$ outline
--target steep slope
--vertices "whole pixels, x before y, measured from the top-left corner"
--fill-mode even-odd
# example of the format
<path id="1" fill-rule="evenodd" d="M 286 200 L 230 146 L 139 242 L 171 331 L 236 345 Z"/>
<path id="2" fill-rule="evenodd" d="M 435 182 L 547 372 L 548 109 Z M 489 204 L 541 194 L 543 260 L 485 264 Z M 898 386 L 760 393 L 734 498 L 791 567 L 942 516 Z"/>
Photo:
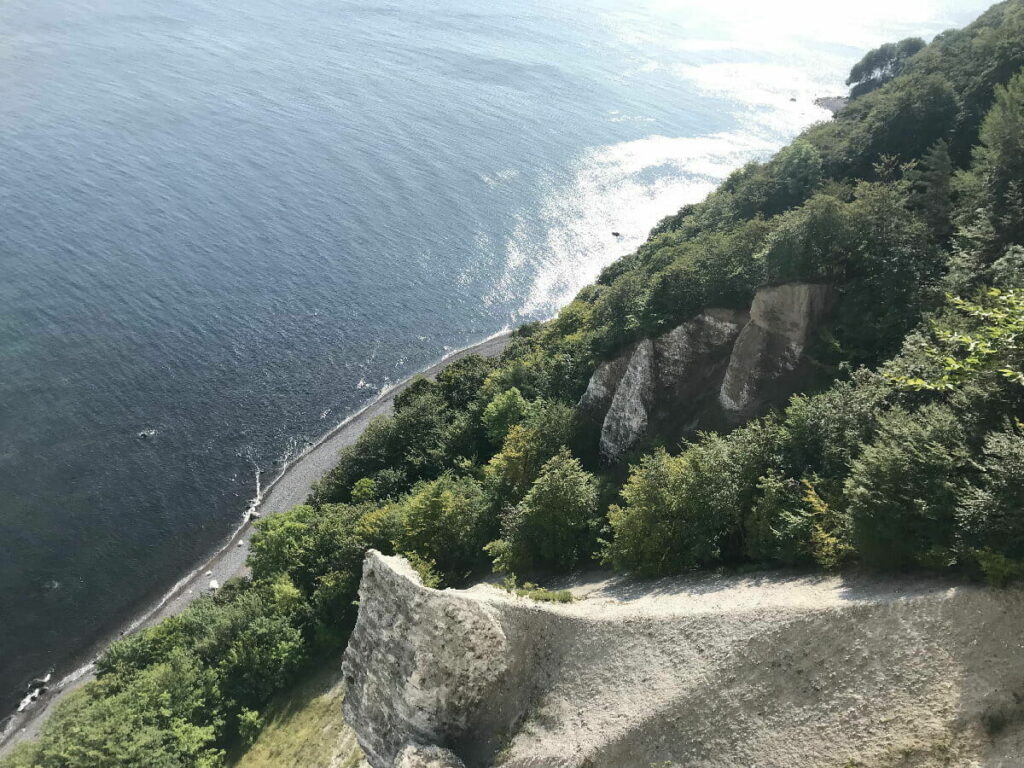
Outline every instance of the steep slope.
<path id="1" fill-rule="evenodd" d="M 635 342 L 616 358 L 598 365 L 578 406 L 584 418 L 600 422 L 600 452 L 605 459 L 617 461 L 646 437 L 656 435 L 673 443 L 701 428 L 705 429 L 741 423 L 763 413 L 771 405 L 781 405 L 812 378 L 805 352 L 809 340 L 828 310 L 828 285 L 792 282 L 758 288 L 749 311 L 708 308 L 660 337 Z"/>
<path id="2" fill-rule="evenodd" d="M 346 714 L 374 768 L 391 767 L 402 752 L 407 765 L 420 765 L 410 755 L 428 746 L 437 765 L 616 768 L 653 765 L 795 767 L 974 765 L 1011 768 L 1024 756 L 1024 656 L 1019 629 L 1024 619 L 1024 592 L 951 585 L 942 581 L 840 577 L 684 577 L 641 584 L 617 579 L 577 586 L 578 601 L 564 605 L 540 604 L 485 585 L 463 591 L 426 589 L 403 559 L 370 552 L 363 568 L 360 617 L 345 657 Z"/>

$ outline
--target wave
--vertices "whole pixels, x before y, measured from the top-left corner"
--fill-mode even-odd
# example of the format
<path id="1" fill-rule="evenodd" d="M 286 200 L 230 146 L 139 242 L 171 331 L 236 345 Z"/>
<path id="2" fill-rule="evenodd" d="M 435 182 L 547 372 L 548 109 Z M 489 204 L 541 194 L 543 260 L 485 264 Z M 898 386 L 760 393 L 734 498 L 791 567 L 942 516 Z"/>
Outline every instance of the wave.
<path id="1" fill-rule="evenodd" d="M 504 270 L 488 300 L 522 291 L 521 274 L 533 274 L 518 315 L 525 317 L 549 316 L 597 277 L 602 268 L 644 243 L 651 229 L 662 217 L 703 198 L 734 168 L 752 158 L 765 155 L 776 147 L 777 143 L 751 134 L 721 133 L 700 137 L 671 137 L 656 135 L 588 150 L 576 161 L 568 184 L 550 184 L 537 220 L 520 215 L 507 245 Z"/>

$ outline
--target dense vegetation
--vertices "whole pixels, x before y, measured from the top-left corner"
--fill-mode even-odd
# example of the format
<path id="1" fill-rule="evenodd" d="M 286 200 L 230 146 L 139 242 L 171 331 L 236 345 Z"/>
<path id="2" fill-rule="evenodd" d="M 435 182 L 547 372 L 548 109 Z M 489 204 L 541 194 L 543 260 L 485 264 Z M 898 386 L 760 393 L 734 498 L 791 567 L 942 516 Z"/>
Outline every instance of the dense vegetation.
<path id="1" fill-rule="evenodd" d="M 813 127 L 767 162 L 750 164 L 731 175 L 710 198 L 662 221 L 639 250 L 611 266 L 551 322 L 522 327 L 500 360 L 465 357 L 432 381 L 418 380 L 398 397 L 394 416 L 375 421 L 302 507 L 260 522 L 251 551 L 252 579 L 230 583 L 177 616 L 115 644 L 100 661 L 97 680 L 63 704 L 35 743 L 24 745 L 4 767 L 219 766 L 229 745 L 256 737 L 268 697 L 291 682 L 308 656 L 341 644 L 354 615 L 362 557 L 368 547 L 407 554 L 429 584 L 459 585 L 493 568 L 518 577 L 563 572 L 596 561 L 643 575 L 671 574 L 695 567 L 782 566 L 952 569 L 1003 583 L 1024 573 L 1024 52 L 1024 0 L 996 5 L 969 28 L 942 34 L 926 48 L 913 39 L 872 52 L 850 73 L 854 99 L 834 120 Z M 644 446 L 626 468 L 601 465 L 592 428 L 579 419 L 574 406 L 596 364 L 637 338 L 662 333 L 707 306 L 746 307 L 759 284 L 792 279 L 828 281 L 837 293 L 838 304 L 810 350 L 825 381 L 772 413 L 725 434 L 698 434 L 683 443 Z"/>

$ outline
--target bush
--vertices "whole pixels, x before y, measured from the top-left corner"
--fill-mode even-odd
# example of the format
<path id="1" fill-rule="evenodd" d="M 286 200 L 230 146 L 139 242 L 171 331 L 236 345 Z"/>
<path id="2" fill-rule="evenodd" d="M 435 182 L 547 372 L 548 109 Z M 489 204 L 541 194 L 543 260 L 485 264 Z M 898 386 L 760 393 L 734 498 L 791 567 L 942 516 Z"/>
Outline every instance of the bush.
<path id="1" fill-rule="evenodd" d="M 954 562 L 957 539 L 956 506 L 970 459 L 965 443 L 965 430 L 958 418 L 947 406 L 928 405 L 915 412 L 895 408 L 881 419 L 877 435 L 854 462 L 845 489 L 852 526 L 853 541 L 864 561 L 878 568 L 898 568 L 912 565 Z"/>
<path id="2" fill-rule="evenodd" d="M 447 472 L 436 480 L 420 484 L 397 505 L 397 513 L 403 526 L 398 545 L 403 552 L 412 552 L 435 565 L 449 583 L 457 582 L 485 563 L 483 547 L 492 537 L 495 531 L 488 513 L 490 505 L 479 483 L 471 477 L 458 478 Z"/>
<path id="3" fill-rule="evenodd" d="M 501 539 L 487 546 L 494 559 L 495 570 L 507 573 L 522 574 L 540 569 L 557 570 L 571 569 L 591 554 L 597 499 L 596 483 L 593 476 L 583 470 L 579 462 L 564 448 L 541 467 L 539 475 L 520 504 L 504 516 Z"/>

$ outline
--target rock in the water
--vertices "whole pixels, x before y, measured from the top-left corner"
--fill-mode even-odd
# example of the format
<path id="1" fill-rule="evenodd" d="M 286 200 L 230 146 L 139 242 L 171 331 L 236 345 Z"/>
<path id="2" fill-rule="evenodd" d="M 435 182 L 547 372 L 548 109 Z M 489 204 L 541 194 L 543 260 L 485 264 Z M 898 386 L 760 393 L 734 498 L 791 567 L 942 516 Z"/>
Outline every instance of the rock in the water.
<path id="1" fill-rule="evenodd" d="M 649 410 L 652 404 L 654 389 L 654 346 L 650 340 L 645 339 L 637 344 L 615 393 L 604 420 L 600 441 L 601 454 L 611 459 L 618 459 L 646 434 Z"/>
<path id="2" fill-rule="evenodd" d="M 827 310 L 829 288 L 824 284 L 788 283 L 759 289 L 752 304 L 749 322 L 736 340 L 719 394 L 719 401 L 730 422 L 743 422 L 763 412 L 768 405 L 784 400 L 796 387 L 804 351 L 812 330 Z"/>

